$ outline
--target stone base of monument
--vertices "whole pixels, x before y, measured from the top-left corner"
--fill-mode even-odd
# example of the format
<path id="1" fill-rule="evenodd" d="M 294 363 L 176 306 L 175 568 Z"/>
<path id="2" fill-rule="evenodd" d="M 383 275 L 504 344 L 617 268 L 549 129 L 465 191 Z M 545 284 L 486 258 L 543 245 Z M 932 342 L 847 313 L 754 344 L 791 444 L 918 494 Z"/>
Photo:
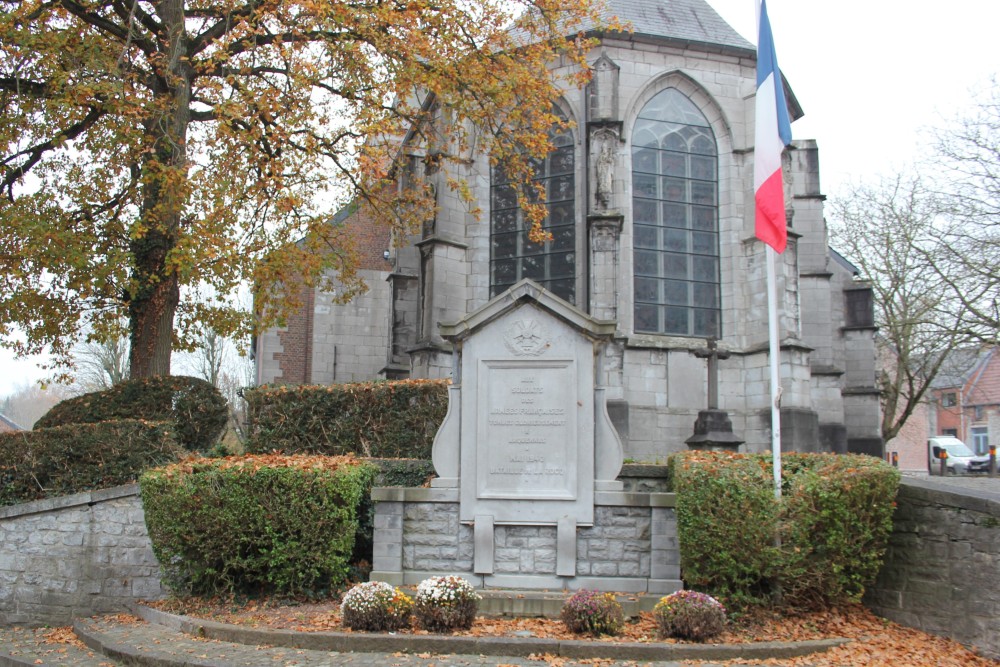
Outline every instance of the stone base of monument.
<path id="1" fill-rule="evenodd" d="M 717 409 L 700 410 L 694 428 L 694 434 L 684 442 L 692 449 L 735 452 L 745 442 L 734 434 L 731 421 L 726 411 Z"/>
<path id="2" fill-rule="evenodd" d="M 558 522 L 551 525 L 494 523 L 484 530 L 481 517 L 471 522 L 460 521 L 458 489 L 385 487 L 373 489 L 372 498 L 376 501 L 374 562 L 371 579 L 398 585 L 415 585 L 429 576 L 462 575 L 479 589 L 571 591 L 585 589 L 660 596 L 682 589 L 674 493 L 595 492 L 594 524 L 576 526 L 574 531 L 561 530 Z"/>

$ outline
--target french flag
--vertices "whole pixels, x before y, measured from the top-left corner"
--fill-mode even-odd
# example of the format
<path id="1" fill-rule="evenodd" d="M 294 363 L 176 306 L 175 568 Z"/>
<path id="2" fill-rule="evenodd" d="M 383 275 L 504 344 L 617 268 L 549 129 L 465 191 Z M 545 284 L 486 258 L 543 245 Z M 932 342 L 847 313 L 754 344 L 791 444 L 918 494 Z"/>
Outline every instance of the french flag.
<path id="1" fill-rule="evenodd" d="M 790 123 L 780 73 L 777 62 L 772 34 L 766 10 L 766 0 L 761 0 L 758 23 L 757 79 L 754 164 L 755 208 L 755 235 L 779 253 L 784 252 L 787 241 L 787 229 L 782 178 L 781 160 L 782 150 L 792 141 Z"/>

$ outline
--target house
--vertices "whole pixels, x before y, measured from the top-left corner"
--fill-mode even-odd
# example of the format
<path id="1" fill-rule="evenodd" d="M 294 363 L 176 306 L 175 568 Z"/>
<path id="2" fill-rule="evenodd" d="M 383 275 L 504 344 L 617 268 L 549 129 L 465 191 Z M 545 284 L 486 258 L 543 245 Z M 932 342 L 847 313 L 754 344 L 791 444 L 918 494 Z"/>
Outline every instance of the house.
<path id="1" fill-rule="evenodd" d="M 932 385 L 931 432 L 935 434 L 956 436 L 967 444 L 978 454 L 988 454 L 990 445 L 1000 445 L 1000 349 L 993 347 L 974 347 L 957 350 L 951 353 L 946 363 Z"/>
<path id="2" fill-rule="evenodd" d="M 523 218 L 500 170 L 490 169 L 488 155 L 478 153 L 466 164 L 431 170 L 420 158 L 425 147 L 401 144 L 401 153 L 417 171 L 406 174 L 434 183 L 438 210 L 411 239 L 392 239 L 350 209 L 340 213 L 335 223 L 364 238 L 361 272 L 370 290 L 346 304 L 337 304 L 334 293 L 309 289 L 305 308 L 281 328 L 258 336 L 255 353 L 258 383 L 335 383 L 388 378 L 452 378 L 454 349 L 441 335 L 438 324 L 457 322 L 526 277 L 592 318 L 614 322 L 616 334 L 598 361 L 598 383 L 606 389 L 609 412 L 630 459 L 651 461 L 684 448 L 699 412 L 707 407 L 708 385 L 705 350 L 716 344 L 726 357 L 718 361 L 718 399 L 748 451 L 768 450 L 771 440 L 765 247 L 754 235 L 753 150 L 756 51 L 754 45 L 737 33 L 703 0 L 609 0 L 607 12 L 633 25 L 631 33 L 600 33 L 588 60 L 594 76 L 584 89 L 566 88 L 555 106 L 573 126 L 553 137 L 556 148 L 536 174 L 547 190 L 549 243 L 533 244 L 526 237 Z M 816 141 L 796 140 L 785 153 L 783 167 L 790 244 L 778 263 L 782 384 L 781 411 L 783 448 L 805 451 L 853 451 L 882 456 L 871 288 L 855 280 L 853 268 L 828 247 Z M 448 177 L 466 180 L 483 214 L 476 219 L 444 183 Z M 785 81 L 790 116 L 801 117 L 803 110 Z"/>

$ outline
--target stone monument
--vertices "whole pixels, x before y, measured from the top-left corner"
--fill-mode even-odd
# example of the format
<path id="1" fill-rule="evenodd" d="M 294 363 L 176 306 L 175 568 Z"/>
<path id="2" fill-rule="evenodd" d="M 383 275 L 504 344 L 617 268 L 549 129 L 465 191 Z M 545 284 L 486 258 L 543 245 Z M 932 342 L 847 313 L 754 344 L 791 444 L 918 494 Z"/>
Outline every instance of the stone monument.
<path id="1" fill-rule="evenodd" d="M 623 463 L 622 445 L 608 415 L 604 389 L 596 383 L 605 348 L 616 330 L 612 322 L 596 320 L 526 279 L 459 321 L 439 326 L 443 338 L 453 344 L 455 361 L 448 412 L 433 445 L 433 462 L 438 476 L 429 489 L 375 489 L 376 513 L 374 579 L 411 584 L 430 574 L 462 574 L 484 587 L 551 589 L 591 588 L 635 592 L 667 593 L 680 588 L 673 493 L 626 493 L 617 478 Z"/>

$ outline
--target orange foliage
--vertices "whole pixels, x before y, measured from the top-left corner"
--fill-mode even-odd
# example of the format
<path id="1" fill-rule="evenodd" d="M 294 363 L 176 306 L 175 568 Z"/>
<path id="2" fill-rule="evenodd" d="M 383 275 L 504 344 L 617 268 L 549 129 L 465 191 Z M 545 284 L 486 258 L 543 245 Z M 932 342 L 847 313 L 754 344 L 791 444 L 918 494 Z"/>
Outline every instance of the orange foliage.
<path id="1" fill-rule="evenodd" d="M 352 237 L 330 221 L 332 211 L 349 202 L 405 236 L 434 214 L 436 192 L 446 185 L 476 210 L 463 175 L 474 158 L 502 162 L 513 181 L 529 188 L 532 161 L 550 150 L 548 131 L 559 120 L 550 110 L 563 82 L 578 85 L 586 81 L 589 41 L 576 34 L 581 23 L 601 24 L 592 0 L 454 0 L 361 3 L 317 1 L 139 0 L 120 13 L 106 3 L 0 2 L 0 244 L 0 334 L 14 322 L 26 333 L 23 340 L 2 342 L 22 353 L 49 350 L 68 363 L 73 344 L 89 331 L 101 341 L 120 333 L 121 321 L 130 319 L 133 375 L 165 368 L 174 342 L 187 349 L 204 323 L 226 336 L 279 323 L 289 306 L 281 285 L 319 284 L 328 270 L 340 275 L 340 296 L 362 289 Z M 232 296 L 246 283 L 255 286 L 260 310 L 256 318 L 233 304 Z M 423 170 L 402 174 L 401 154 L 423 159 Z M 545 207 L 523 201 L 537 233 Z"/>

